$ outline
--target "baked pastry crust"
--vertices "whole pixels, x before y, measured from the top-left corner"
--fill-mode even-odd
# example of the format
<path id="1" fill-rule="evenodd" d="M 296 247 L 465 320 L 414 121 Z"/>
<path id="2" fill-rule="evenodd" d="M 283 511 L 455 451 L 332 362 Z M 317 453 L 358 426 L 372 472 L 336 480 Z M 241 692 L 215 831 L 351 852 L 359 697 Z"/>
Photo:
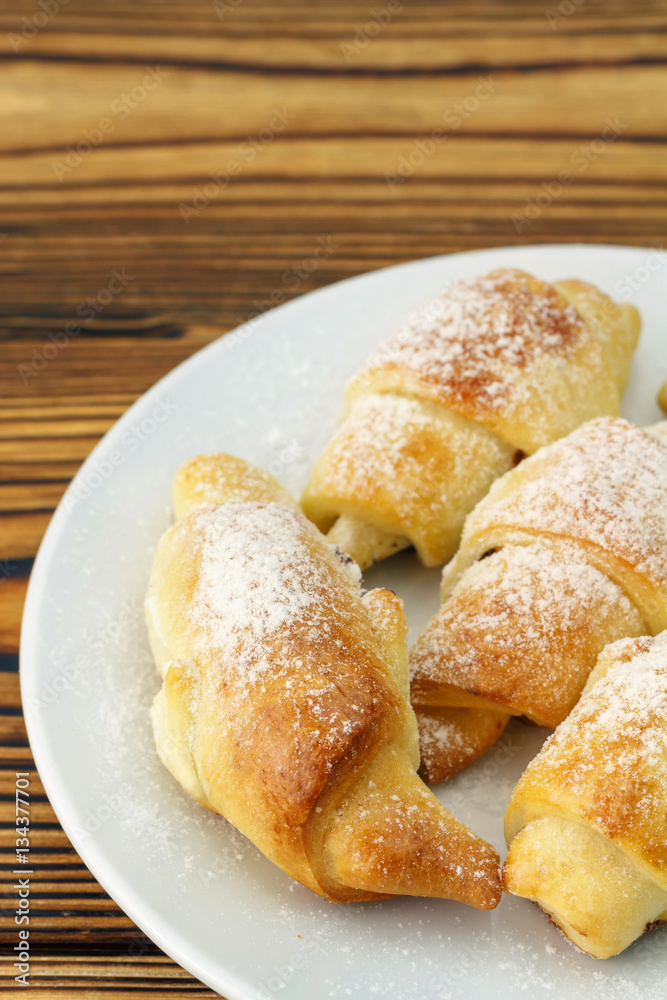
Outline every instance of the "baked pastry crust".
<path id="1" fill-rule="evenodd" d="M 226 817 L 284 871 L 323 897 L 335 901 L 375 899 L 398 893 L 459 899 L 486 910 L 500 900 L 498 853 L 447 812 L 416 775 L 419 759 L 416 720 L 409 705 L 405 621 L 400 600 L 388 590 L 375 590 L 361 597 L 359 567 L 325 540 L 269 476 L 231 456 L 213 455 L 197 458 L 178 471 L 174 504 L 183 517 L 165 533 L 158 547 L 146 602 L 151 645 L 164 682 L 152 708 L 155 739 L 161 758 L 177 780 L 202 805 Z"/>
<path id="2" fill-rule="evenodd" d="M 411 696 L 419 717 L 422 707 L 453 707 L 497 711 L 524 716 L 539 725 L 555 728 L 574 707 L 601 650 L 613 640 L 667 629 L 667 448 L 653 435 L 619 418 L 600 418 L 530 458 L 498 482 L 468 518 L 458 554 L 443 571 L 442 606 L 411 650 Z M 440 760 L 430 766 L 440 774 L 452 775 L 461 766 L 462 756 L 442 743 Z M 478 716 L 480 727 L 490 734 L 492 721 Z M 468 763 L 475 759 L 476 746 L 471 742 Z"/>
<path id="3" fill-rule="evenodd" d="M 454 555 L 465 517 L 499 477 L 523 456 L 561 437 L 592 416 L 617 415 L 639 333 L 639 316 L 632 306 L 617 305 L 597 289 L 580 281 L 544 282 L 512 268 L 456 284 L 422 308 L 379 350 L 347 387 L 342 425 L 319 459 L 302 498 L 303 509 L 322 531 L 334 531 L 363 568 L 412 543 L 424 565 L 438 565 Z"/>
<path id="4" fill-rule="evenodd" d="M 489 494 L 468 519 L 458 554 L 444 570 L 440 595 L 445 600 L 464 571 L 487 552 L 509 544 L 531 545 L 536 539 L 549 539 L 555 547 L 574 545 L 585 553 L 588 562 L 618 584 L 628 595 L 655 633 L 667 628 L 667 562 L 665 550 L 667 535 L 667 453 L 659 437 L 621 418 L 601 418 L 589 422 L 524 463 L 495 484 Z"/>
<path id="5" fill-rule="evenodd" d="M 663 412 L 667 414 L 667 380 L 663 385 L 658 395 L 658 402 Z"/>
<path id="6" fill-rule="evenodd" d="M 439 783 L 453 776 L 487 752 L 498 741 L 511 716 L 501 711 L 472 708 L 414 705 L 418 725 L 420 749 L 420 764 L 419 773 L 427 784 Z"/>
<path id="7" fill-rule="evenodd" d="M 619 953 L 651 926 L 667 921 L 667 632 L 655 638 L 645 637 L 618 641 L 603 650 L 578 705 L 527 768 L 514 791 L 505 816 L 505 830 L 509 851 L 503 872 L 504 886 L 510 892 L 536 901 L 570 940 L 594 957 L 605 958 Z"/>

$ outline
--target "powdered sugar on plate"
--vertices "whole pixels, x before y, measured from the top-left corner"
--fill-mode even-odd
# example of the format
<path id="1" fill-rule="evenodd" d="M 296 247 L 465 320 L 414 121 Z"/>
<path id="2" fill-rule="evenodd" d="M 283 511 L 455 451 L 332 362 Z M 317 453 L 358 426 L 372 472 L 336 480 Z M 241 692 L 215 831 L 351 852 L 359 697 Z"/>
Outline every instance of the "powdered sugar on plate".
<path id="1" fill-rule="evenodd" d="M 27 712 L 31 741 L 45 785 L 60 819 L 96 877 L 147 933 L 181 964 L 223 996 L 297 1000 L 348 996 L 397 1000 L 517 1000 L 545 989 L 559 1000 L 653 1000 L 663 999 L 667 956 L 667 927 L 649 933 L 623 955 L 602 964 L 573 951 L 530 902 L 507 897 L 492 914 L 444 901 L 405 898 L 357 906 L 326 904 L 287 878 L 226 822 L 211 816 L 182 791 L 157 758 L 150 730 L 148 709 L 159 684 L 140 614 L 92 655 L 81 679 L 40 712 Z M 484 273 L 497 266 L 524 267 L 551 281 L 568 272 L 612 290 L 615 280 L 645 264 L 646 248 L 520 247 L 422 261 L 329 288 L 270 313 L 228 349 L 225 338 L 175 372 L 137 404 L 131 424 L 150 414 L 159 395 L 179 405 L 175 412 L 136 452 L 123 451 L 124 463 L 88 499 L 54 520 L 32 576 L 22 650 L 22 683 L 28 702 L 54 683 L 86 645 L 83 630 L 119 620 L 123 601 L 141 607 L 156 541 L 167 525 L 171 481 L 177 466 L 195 453 L 223 449 L 268 467 L 297 494 L 331 433 L 344 382 L 400 317 L 459 276 Z M 435 792 L 461 819 L 502 850 L 502 815 L 512 786 L 543 740 L 544 731 L 510 723 L 503 758 L 491 753 Z M 664 334 L 665 268 L 654 273 L 635 295 L 645 324 L 624 412 L 643 424 L 659 419 L 654 397 L 667 371 Z M 373 586 L 389 585 L 404 597 L 412 630 L 417 633 L 437 606 L 437 573 L 422 569 L 407 552 L 372 570 Z M 84 840 L 73 829 L 127 784 L 120 809 Z M 99 464 L 121 445 L 127 422 L 111 431 L 92 459 Z M 304 450 L 297 462 L 282 462 L 282 449 L 295 441 Z"/>

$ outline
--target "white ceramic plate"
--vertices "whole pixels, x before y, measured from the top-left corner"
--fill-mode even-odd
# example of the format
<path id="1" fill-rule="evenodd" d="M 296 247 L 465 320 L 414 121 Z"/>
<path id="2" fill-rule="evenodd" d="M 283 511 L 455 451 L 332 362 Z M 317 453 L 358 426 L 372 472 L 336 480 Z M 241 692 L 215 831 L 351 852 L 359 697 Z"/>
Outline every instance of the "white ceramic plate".
<path id="1" fill-rule="evenodd" d="M 22 693 L 31 745 L 46 791 L 71 841 L 98 880 L 145 933 L 185 968 L 230 1000 L 321 1000 L 328 997 L 405 1000 L 532 997 L 540 988 L 556 999 L 663 998 L 667 961 L 667 930 L 656 930 L 619 957 L 602 964 L 571 949 L 532 903 L 508 896 L 491 915 L 453 902 L 404 898 L 362 905 L 329 905 L 290 880 L 229 825 L 197 806 L 161 767 L 152 744 L 147 711 L 159 682 L 149 654 L 141 607 L 155 544 L 170 520 L 170 485 L 179 463 L 200 450 L 227 450 L 267 467 L 297 493 L 334 427 L 344 382 L 397 322 L 453 279 L 480 274 L 499 266 L 519 266 L 547 280 L 579 276 L 640 307 L 645 326 L 623 411 L 641 424 L 660 419 L 655 395 L 667 372 L 667 255 L 640 248 L 560 245 L 498 249 L 429 259 L 372 273 L 321 290 L 276 309 L 205 348 L 157 384 L 113 427 L 86 462 L 52 520 L 33 571 L 25 612 L 21 650 Z M 502 817 L 512 786 L 546 734 L 515 724 L 485 759 L 437 791 L 454 812 L 503 852 Z M 366 574 L 367 585 L 387 584 L 404 596 L 412 630 L 419 631 L 437 606 L 439 570 L 422 570 L 408 553 Z"/>

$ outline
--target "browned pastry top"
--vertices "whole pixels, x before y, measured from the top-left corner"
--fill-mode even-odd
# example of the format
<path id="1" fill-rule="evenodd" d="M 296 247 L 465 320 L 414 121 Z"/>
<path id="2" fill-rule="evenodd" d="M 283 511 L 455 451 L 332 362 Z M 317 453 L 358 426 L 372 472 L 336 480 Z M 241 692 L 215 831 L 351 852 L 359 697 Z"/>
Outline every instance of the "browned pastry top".
<path id="1" fill-rule="evenodd" d="M 217 719 L 202 766 L 204 780 L 219 782 L 223 772 L 270 800 L 287 828 L 297 829 L 306 819 L 329 774 L 356 741 L 364 740 L 371 730 L 386 737 L 401 730 L 403 701 L 387 668 L 364 604 L 359 601 L 359 567 L 324 544 L 317 532 L 301 513 L 278 504 L 232 502 L 196 509 L 171 529 L 171 560 L 165 568 L 160 600 L 171 605 L 165 617 L 173 623 L 176 650 L 180 635 L 186 638 L 183 660 L 190 661 L 197 678 L 193 717 Z"/>
<path id="2" fill-rule="evenodd" d="M 460 553 L 445 571 L 442 591 L 449 591 L 459 575 L 482 553 L 512 541 L 526 542 L 538 537 L 580 545 L 590 561 L 622 586 L 637 606 L 653 632 L 667 627 L 667 446 L 629 421 L 618 418 L 600 418 L 584 425 L 564 439 L 538 452 L 496 483 L 468 519 L 464 531 Z"/>
<path id="3" fill-rule="evenodd" d="M 171 772 L 203 804 L 226 817 L 289 874 L 329 900 L 381 898 L 398 892 L 460 899 L 490 909 L 499 902 L 498 853 L 451 816 L 417 778 L 417 728 L 407 697 L 406 624 L 399 597 L 384 589 L 361 596 L 359 567 L 326 540 L 298 510 L 276 503 L 232 501 L 195 508 L 165 533 L 158 548 L 146 604 L 153 648 L 165 681 L 152 712 L 159 750 Z M 368 808 L 375 795 L 388 803 L 388 810 Z"/>
<path id="4" fill-rule="evenodd" d="M 554 728 L 573 708 L 604 644 L 621 636 L 645 634 L 646 626 L 634 607 L 616 584 L 586 561 L 585 554 L 573 546 L 554 549 L 539 538 L 531 545 L 506 547 L 473 565 L 415 644 L 410 655 L 413 703 L 447 705 L 452 694 L 450 686 L 488 700 L 512 714 L 525 715 L 538 724 Z"/>
<path id="5" fill-rule="evenodd" d="M 427 384 L 435 388 L 442 402 L 471 419 L 476 419 L 482 411 L 501 409 L 515 386 L 509 372 L 527 368 L 544 354 L 568 357 L 581 338 L 584 328 L 580 314 L 555 287 L 516 270 L 498 270 L 486 276 L 458 282 L 414 314 L 402 328 L 368 362 L 367 371 L 380 367 L 412 369 Z"/>
<path id="6" fill-rule="evenodd" d="M 560 808 L 578 815 L 636 856 L 642 863 L 658 869 L 662 874 L 662 883 L 667 886 L 667 632 L 658 637 L 622 640 L 609 646 L 603 653 L 580 703 L 549 740 L 523 776 L 513 796 L 515 804 L 530 810 L 534 802 L 550 801 L 554 809 Z"/>
<path id="7" fill-rule="evenodd" d="M 397 392 L 433 402 L 498 435 L 505 442 L 529 455 L 588 420 L 603 414 L 616 415 L 629 373 L 630 359 L 639 335 L 640 318 L 632 307 L 615 303 L 594 286 L 571 279 L 550 284 L 517 269 L 502 269 L 481 277 L 460 281 L 414 313 L 392 338 L 380 347 L 346 389 L 347 406 L 365 392 Z"/>

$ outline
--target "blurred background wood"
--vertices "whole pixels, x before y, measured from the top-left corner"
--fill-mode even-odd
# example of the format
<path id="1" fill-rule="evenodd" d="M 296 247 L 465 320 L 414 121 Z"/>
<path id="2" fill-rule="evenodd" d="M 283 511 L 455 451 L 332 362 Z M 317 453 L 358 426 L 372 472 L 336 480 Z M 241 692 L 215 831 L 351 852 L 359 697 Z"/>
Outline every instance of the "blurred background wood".
<path id="1" fill-rule="evenodd" d="M 271 305 L 359 272 L 433 254 L 517 243 L 606 242 L 664 247 L 667 227 L 665 62 L 667 57 L 667 0 L 504 1 L 406 0 L 397 3 L 231 0 L 179 2 L 60 0 L 7 0 L 0 8 L 0 673 L 2 855 L 12 861 L 14 772 L 32 770 L 34 859 L 32 997 L 193 997 L 214 995 L 159 952 L 104 893 L 72 850 L 35 775 L 21 715 L 17 668 L 20 616 L 31 564 L 53 508 L 80 464 L 112 422 L 151 384 L 202 345 Z M 0 993 L 15 993 L 11 960 L 0 968 Z M 554 197 L 552 182 L 567 168 L 575 178 Z M 10 918 L 0 932 L 5 944 L 16 943 Z M 3 892 L 10 907 L 12 878 L 5 863 Z"/>

